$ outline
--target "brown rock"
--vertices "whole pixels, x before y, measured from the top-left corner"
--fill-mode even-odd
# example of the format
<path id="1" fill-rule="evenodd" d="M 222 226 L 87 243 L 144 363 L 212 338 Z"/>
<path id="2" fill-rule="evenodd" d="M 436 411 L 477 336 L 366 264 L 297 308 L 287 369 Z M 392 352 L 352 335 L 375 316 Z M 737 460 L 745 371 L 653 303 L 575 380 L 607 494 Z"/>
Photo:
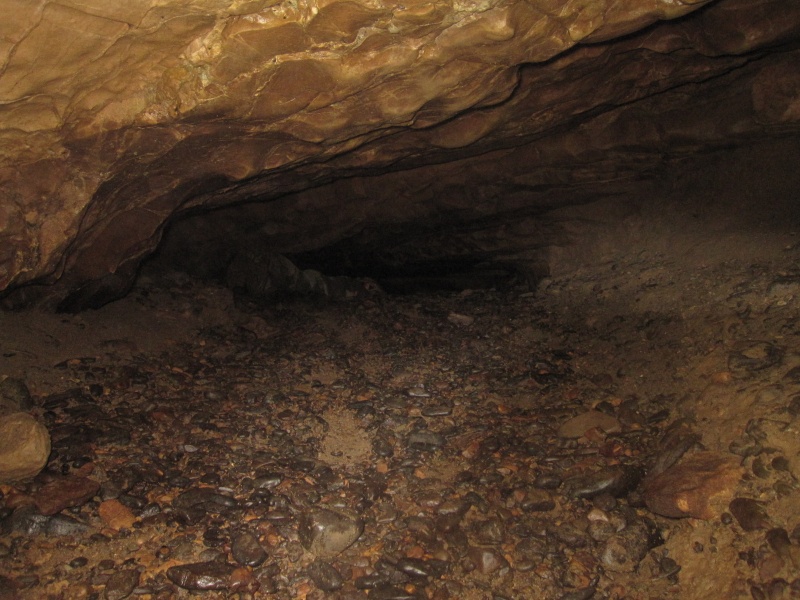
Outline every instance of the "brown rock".
<path id="1" fill-rule="evenodd" d="M 761 529 L 768 529 L 770 526 L 770 519 L 762 503 L 750 498 L 735 498 L 730 502 L 729 509 L 731 513 L 735 518 L 744 531 L 755 531 Z"/>
<path id="2" fill-rule="evenodd" d="M 0 482 L 16 481 L 33 477 L 45 466 L 50 453 L 50 437 L 47 429 L 28 413 L 19 412 L 3 417 L 0 423 Z"/>
<path id="3" fill-rule="evenodd" d="M 578 438 L 583 436 L 588 431 L 596 428 L 608 433 L 616 433 L 621 431 L 621 426 L 618 420 L 614 417 L 601 412 L 592 410 L 579 415 L 562 424 L 558 431 L 558 436 L 565 438 Z"/>
<path id="4" fill-rule="evenodd" d="M 44 515 L 53 515 L 68 507 L 79 506 L 91 499 L 99 490 L 100 484 L 96 481 L 84 477 L 68 476 L 53 481 L 43 486 L 36 495 L 34 499 L 39 511 Z"/>
<path id="5" fill-rule="evenodd" d="M 648 508 L 654 513 L 669 517 L 691 517 L 703 519 L 711 519 L 719 515 L 732 496 L 743 471 L 736 456 L 710 452 L 701 452 L 689 456 L 660 474 L 645 480 L 644 487 L 644 499 Z"/>
<path id="6" fill-rule="evenodd" d="M 136 519 L 131 510 L 116 499 L 113 499 L 102 502 L 99 507 L 98 512 L 100 517 L 106 526 L 116 530 L 125 529 L 130 529 L 133 525 Z"/>

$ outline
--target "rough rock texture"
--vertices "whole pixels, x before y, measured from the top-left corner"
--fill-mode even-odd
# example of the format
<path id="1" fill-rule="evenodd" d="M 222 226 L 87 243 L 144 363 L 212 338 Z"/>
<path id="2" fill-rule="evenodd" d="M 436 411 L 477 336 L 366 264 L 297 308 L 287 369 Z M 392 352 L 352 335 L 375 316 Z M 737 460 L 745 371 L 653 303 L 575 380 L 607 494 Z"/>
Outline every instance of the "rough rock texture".
<path id="1" fill-rule="evenodd" d="M 403 246 L 394 243 L 423 228 L 449 222 L 450 260 L 509 262 L 537 271 L 543 247 L 564 242 L 565 230 L 540 217 L 552 209 L 603 197 L 646 193 L 666 161 L 689 158 L 699 151 L 797 136 L 800 117 L 800 76 L 797 71 L 800 5 L 777 0 L 674 1 L 670 0 L 503 0 L 384 3 L 368 1 L 142 1 L 120 4 L 43 0 L 12 3 L 0 32 L 0 286 L 23 303 L 44 291 L 65 298 L 64 310 L 96 306 L 127 291 L 141 259 L 153 251 L 171 219 L 194 209 L 279 199 L 225 216 L 241 236 L 243 222 L 281 252 L 309 252 L 366 231 L 352 242 L 362 255 L 376 245 L 367 226 L 382 226 L 378 247 L 394 249 L 381 264 L 422 260 L 441 251 L 443 235 L 416 236 Z M 52 290 L 29 286 L 59 282 Z"/>
<path id="2" fill-rule="evenodd" d="M 683 461 L 646 481 L 644 485 L 644 497 L 648 508 L 655 513 L 669 517 L 684 517 L 689 516 L 700 519 L 711 519 L 719 515 L 722 510 L 732 496 L 743 471 L 736 456 L 709 452 L 700 452 L 684 459 Z"/>
<path id="3" fill-rule="evenodd" d="M 39 473 L 46 464 L 51 450 L 50 436 L 46 428 L 30 415 L 23 412 L 3 416 L 0 422 L 0 482 L 5 482 L 21 480 L 33 477 Z"/>

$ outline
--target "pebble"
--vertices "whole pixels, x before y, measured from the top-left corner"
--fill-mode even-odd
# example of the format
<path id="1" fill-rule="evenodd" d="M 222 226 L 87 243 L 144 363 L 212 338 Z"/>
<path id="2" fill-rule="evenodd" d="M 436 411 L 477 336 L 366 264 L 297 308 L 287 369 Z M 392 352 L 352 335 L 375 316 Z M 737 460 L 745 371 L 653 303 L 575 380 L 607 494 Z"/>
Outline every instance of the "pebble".
<path id="1" fill-rule="evenodd" d="M 303 547 L 310 552 L 320 558 L 336 556 L 355 543 L 362 533 L 364 528 L 363 520 L 354 515 L 345 513 L 341 511 L 324 508 L 318 508 L 303 514 L 300 519 L 298 534 Z"/>
<path id="2" fill-rule="evenodd" d="M 231 552 L 234 559 L 239 564 L 253 567 L 261 565 L 267 559 L 267 553 L 262 546 L 257 537 L 253 533 L 245 532 L 232 537 Z"/>
<path id="3" fill-rule="evenodd" d="M 739 525 L 743 530 L 748 532 L 763 529 L 768 529 L 770 526 L 770 519 L 762 503 L 753 499 L 737 497 L 730 502 L 729 509 Z"/>
<path id="4" fill-rule="evenodd" d="M 112 574 L 105 586 L 104 595 L 105 600 L 122 600 L 130 596 L 139 583 L 140 575 L 138 570 L 131 569 L 117 570 Z"/>
<path id="5" fill-rule="evenodd" d="M 317 588 L 325 592 L 335 591 L 341 588 L 344 584 L 342 576 L 336 568 L 328 562 L 316 560 L 309 566 L 307 571 L 309 576 Z"/>
<path id="6" fill-rule="evenodd" d="M 168 579 L 183 589 L 203 591 L 214 590 L 226 590 L 230 588 L 232 583 L 231 579 L 237 566 L 228 563 L 215 561 L 193 563 L 170 567 L 166 572 Z"/>

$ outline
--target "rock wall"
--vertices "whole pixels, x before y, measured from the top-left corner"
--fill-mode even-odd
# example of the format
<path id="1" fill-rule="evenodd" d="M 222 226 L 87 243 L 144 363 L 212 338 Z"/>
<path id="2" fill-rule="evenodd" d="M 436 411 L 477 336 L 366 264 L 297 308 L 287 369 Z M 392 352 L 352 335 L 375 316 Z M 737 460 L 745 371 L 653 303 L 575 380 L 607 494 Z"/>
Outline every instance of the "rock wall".
<path id="1" fill-rule="evenodd" d="M 648 0 L 607 0 L 589 5 L 579 0 L 411 2 L 191 1 L 108 3 L 105 2 L 13 2 L 0 34 L 0 286 L 21 303 L 44 293 L 66 300 L 66 310 L 98 305 L 125 292 L 141 260 L 155 249 L 168 222 L 187 212 L 258 200 L 244 215 L 259 214 L 253 232 L 273 232 L 279 251 L 309 251 L 353 235 L 372 223 L 398 223 L 405 232 L 435 221 L 452 223 L 452 230 L 469 238 L 477 220 L 511 230 L 520 219 L 537 219 L 551 208 L 631 191 L 665 155 L 685 157 L 702 150 L 797 134 L 800 117 L 800 75 L 797 71 L 800 5 L 774 0 L 722 0 L 713 3 Z M 328 207 L 328 218 L 304 221 L 300 230 L 285 226 L 305 211 Z M 496 256 L 521 252 L 499 235 Z M 522 254 L 553 240 L 531 239 Z"/>

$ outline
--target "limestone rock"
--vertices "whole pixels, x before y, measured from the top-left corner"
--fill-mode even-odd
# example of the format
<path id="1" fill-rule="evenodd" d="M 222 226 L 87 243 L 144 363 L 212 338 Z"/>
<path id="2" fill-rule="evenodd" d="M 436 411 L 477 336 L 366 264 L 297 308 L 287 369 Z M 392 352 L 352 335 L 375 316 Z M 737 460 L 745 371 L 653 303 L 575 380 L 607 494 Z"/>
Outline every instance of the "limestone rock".
<path id="1" fill-rule="evenodd" d="M 647 507 L 654 513 L 669 517 L 692 517 L 702 519 L 711 519 L 718 516 L 732 497 L 743 472 L 739 458 L 733 455 L 710 452 L 700 452 L 686 457 L 682 461 L 659 474 L 644 481 L 644 497 Z"/>
<path id="2" fill-rule="evenodd" d="M 26 479 L 33 477 L 40 472 L 47 462 L 50 452 L 50 437 L 47 429 L 28 413 L 18 412 L 0 418 L 0 482 L 6 482 Z"/>

